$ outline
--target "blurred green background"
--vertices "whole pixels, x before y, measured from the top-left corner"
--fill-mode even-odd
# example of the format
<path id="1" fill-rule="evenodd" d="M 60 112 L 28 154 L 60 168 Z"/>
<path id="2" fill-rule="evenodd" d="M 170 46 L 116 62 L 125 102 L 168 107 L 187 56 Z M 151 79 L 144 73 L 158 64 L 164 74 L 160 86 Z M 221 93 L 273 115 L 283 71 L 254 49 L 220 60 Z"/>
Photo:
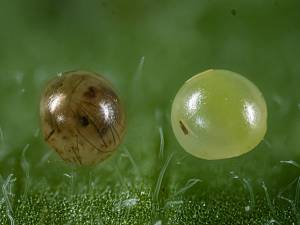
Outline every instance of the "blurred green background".
<path id="1" fill-rule="evenodd" d="M 299 92 L 300 76 L 300 2 L 295 0 L 246 1 L 230 0 L 190 0 L 186 1 L 172 0 L 153 1 L 91 0 L 87 1 L 71 0 L 17 0 L 0 2 L 0 180 L 3 189 L 0 195 L 0 224 L 216 224 L 300 224 L 300 166 L 300 96 Z M 242 74 L 257 85 L 264 95 L 268 106 L 268 131 L 265 139 L 251 152 L 238 158 L 215 161 L 208 161 L 195 158 L 184 152 L 175 139 L 170 126 L 170 110 L 172 99 L 185 80 L 198 73 L 211 68 L 228 69 Z M 78 168 L 66 164 L 43 142 L 39 129 L 39 100 L 42 89 L 48 80 L 61 71 L 83 69 L 97 72 L 111 81 L 119 92 L 126 108 L 127 118 L 127 133 L 123 143 L 113 157 L 96 167 Z"/>

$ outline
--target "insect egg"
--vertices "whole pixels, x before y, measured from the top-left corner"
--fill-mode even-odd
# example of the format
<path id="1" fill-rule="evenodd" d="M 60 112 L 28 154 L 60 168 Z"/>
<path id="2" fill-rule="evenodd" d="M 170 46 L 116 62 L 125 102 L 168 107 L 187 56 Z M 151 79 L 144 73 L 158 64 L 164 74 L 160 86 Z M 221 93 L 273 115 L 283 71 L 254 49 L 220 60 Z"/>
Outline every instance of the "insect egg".
<path id="1" fill-rule="evenodd" d="M 250 151 L 262 140 L 266 132 L 267 126 L 267 108 L 264 98 L 258 88 L 251 82 L 239 74 L 225 70 L 209 70 L 196 75 L 185 82 L 176 95 L 172 105 L 171 116 L 171 121 L 173 130 L 176 137 L 181 146 L 189 153 L 199 158 L 207 159 L 211 160 L 235 157 Z"/>
<path id="2" fill-rule="evenodd" d="M 114 152 L 121 141 L 125 130 L 125 118 L 124 111 L 119 98 L 115 92 L 111 84 L 101 76 L 91 72 L 83 71 L 71 71 L 66 72 L 50 81 L 46 86 L 42 95 L 40 103 L 40 111 L 42 130 L 44 139 L 60 156 L 65 161 L 81 165 L 88 165 L 95 164 L 104 160 Z"/>

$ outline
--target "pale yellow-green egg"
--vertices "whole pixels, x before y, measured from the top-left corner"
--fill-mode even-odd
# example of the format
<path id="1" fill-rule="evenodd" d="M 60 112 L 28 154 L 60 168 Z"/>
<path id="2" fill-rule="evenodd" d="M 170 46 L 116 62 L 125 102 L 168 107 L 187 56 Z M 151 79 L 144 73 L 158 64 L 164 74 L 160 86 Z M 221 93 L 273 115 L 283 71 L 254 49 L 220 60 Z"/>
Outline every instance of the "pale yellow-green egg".
<path id="1" fill-rule="evenodd" d="M 185 82 L 176 95 L 172 105 L 171 116 L 171 121 L 173 130 L 176 137 L 181 146 L 189 153 L 199 158 L 211 160 L 229 158 L 238 156 L 248 152 L 255 148 L 263 139 L 267 129 L 267 107 L 263 96 L 259 89 L 250 81 L 237 73 L 225 70 L 209 70 L 194 76 Z"/>

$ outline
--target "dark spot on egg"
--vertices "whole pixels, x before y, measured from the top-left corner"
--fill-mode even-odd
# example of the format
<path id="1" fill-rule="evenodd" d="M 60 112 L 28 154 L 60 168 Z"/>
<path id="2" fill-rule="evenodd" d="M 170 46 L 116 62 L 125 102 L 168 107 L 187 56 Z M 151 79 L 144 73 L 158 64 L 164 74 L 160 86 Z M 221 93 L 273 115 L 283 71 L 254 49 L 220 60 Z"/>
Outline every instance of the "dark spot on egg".
<path id="1" fill-rule="evenodd" d="M 188 134 L 188 130 L 181 120 L 179 121 L 181 129 L 186 136 Z"/>
<path id="2" fill-rule="evenodd" d="M 96 89 L 93 87 L 91 86 L 87 89 L 89 90 L 85 92 L 84 95 L 85 97 L 90 98 L 95 98 L 96 96 Z"/>
<path id="3" fill-rule="evenodd" d="M 79 116 L 79 121 L 82 126 L 85 127 L 89 125 L 89 121 L 87 117 L 85 116 L 81 116 L 80 118 Z"/>

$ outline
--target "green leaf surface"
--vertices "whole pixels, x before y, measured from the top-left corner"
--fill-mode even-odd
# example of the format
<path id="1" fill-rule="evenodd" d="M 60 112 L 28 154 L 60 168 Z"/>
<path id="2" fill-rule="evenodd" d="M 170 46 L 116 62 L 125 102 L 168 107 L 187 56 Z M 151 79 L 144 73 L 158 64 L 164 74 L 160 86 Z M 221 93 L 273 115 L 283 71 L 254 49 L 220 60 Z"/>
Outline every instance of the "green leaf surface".
<path id="1" fill-rule="evenodd" d="M 49 0 L 15 0 L 0 3 L 0 209 L 0 224 L 220 224 L 300 224 L 300 165 L 300 112 L 299 107 L 300 59 L 300 2 L 295 0 L 279 1 L 193 0 L 137 1 L 107 0 L 73 1 Z M 268 130 L 265 139 L 252 151 L 240 157 L 215 161 L 201 160 L 186 153 L 177 142 L 170 126 L 170 113 L 172 100 L 183 82 L 195 74 L 211 68 L 226 69 L 240 73 L 257 85 L 265 97 L 268 108 Z M 101 74 L 113 83 L 125 105 L 127 117 L 127 130 L 123 143 L 113 156 L 97 166 L 81 168 L 66 164 L 42 140 L 38 110 L 41 91 L 47 81 L 60 72 L 76 69 L 90 70 Z"/>

